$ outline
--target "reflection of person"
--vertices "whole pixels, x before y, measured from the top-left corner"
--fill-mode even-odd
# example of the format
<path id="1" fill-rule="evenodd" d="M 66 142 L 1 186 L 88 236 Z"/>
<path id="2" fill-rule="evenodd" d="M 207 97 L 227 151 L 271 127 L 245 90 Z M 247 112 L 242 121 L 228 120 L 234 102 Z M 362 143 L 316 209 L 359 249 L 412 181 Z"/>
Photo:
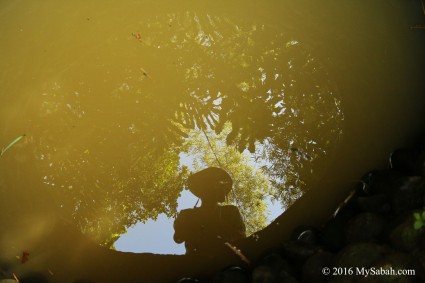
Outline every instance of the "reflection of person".
<path id="1" fill-rule="evenodd" d="M 225 201 L 225 197 L 230 191 L 232 187 L 232 180 L 228 173 L 222 169 L 214 167 L 210 167 L 193 174 L 188 179 L 187 186 L 193 194 L 201 199 L 202 203 L 200 207 L 182 210 L 177 217 L 174 223 L 175 232 L 174 237 L 175 242 L 180 243 L 185 242 L 186 254 L 195 253 L 208 253 L 214 251 L 216 246 L 245 237 L 245 226 L 238 208 L 232 205 L 220 205 L 217 203 Z"/>

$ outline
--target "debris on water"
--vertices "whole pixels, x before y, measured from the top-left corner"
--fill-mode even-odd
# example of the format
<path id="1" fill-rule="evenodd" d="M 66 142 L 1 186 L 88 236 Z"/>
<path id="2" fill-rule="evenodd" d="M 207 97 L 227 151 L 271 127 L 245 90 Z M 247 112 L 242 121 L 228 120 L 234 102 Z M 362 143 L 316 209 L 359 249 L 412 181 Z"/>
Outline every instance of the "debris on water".
<path id="1" fill-rule="evenodd" d="M 28 261 L 30 253 L 27 251 L 23 251 L 22 254 L 21 260 L 21 264 L 23 264 Z"/>
<path id="2" fill-rule="evenodd" d="M 132 33 L 131 35 L 138 40 L 142 42 L 142 38 L 141 33 Z"/>
<path id="3" fill-rule="evenodd" d="M 145 69 L 141 68 L 140 69 L 142 72 L 143 76 L 147 77 L 148 78 L 152 78 L 150 76 Z"/>
<path id="4" fill-rule="evenodd" d="M 24 134 L 18 137 L 10 143 L 6 147 L 1 150 L 0 157 L 3 156 L 4 153 L 9 149 L 23 138 L 27 135 Z"/>

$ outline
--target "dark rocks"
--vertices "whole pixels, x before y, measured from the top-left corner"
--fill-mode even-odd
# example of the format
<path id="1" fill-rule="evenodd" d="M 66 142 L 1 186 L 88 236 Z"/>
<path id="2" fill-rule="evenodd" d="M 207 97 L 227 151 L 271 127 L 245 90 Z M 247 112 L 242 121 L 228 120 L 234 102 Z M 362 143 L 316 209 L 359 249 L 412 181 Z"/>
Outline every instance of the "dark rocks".
<path id="1" fill-rule="evenodd" d="M 386 228 L 386 222 L 385 218 L 377 214 L 371 213 L 361 213 L 352 218 L 348 223 L 345 232 L 345 237 L 346 243 L 369 242 L 378 242 L 382 239 L 384 232 Z"/>
<path id="2" fill-rule="evenodd" d="M 371 172 L 366 175 L 367 190 L 368 194 L 365 196 L 359 196 L 355 201 L 356 205 L 361 211 L 379 213 L 392 213 L 394 216 L 406 211 L 420 208 L 424 206 L 425 190 L 425 180 L 420 176 L 407 176 L 393 170 L 384 170 L 382 171 L 375 171 Z"/>
<path id="3" fill-rule="evenodd" d="M 398 149 L 393 152 L 390 157 L 390 165 L 392 169 L 403 173 L 409 176 L 425 176 L 425 150 L 420 148 L 404 148 L 402 149 Z"/>
<path id="4" fill-rule="evenodd" d="M 389 239 L 392 246 L 398 250 L 406 252 L 410 252 L 416 249 L 422 248 L 423 250 L 424 229 L 416 230 L 413 225 L 414 221 L 413 211 L 407 214 L 397 226 L 390 231 L 389 235 Z"/>
<path id="5" fill-rule="evenodd" d="M 19 280 L 20 283 L 47 283 L 49 282 L 47 278 L 42 274 L 38 272 L 29 272 L 21 277 Z"/>
<path id="6" fill-rule="evenodd" d="M 291 262 L 294 263 L 295 271 L 301 271 L 301 268 L 305 261 L 313 255 L 318 252 L 322 250 L 319 246 L 306 244 L 296 241 L 289 241 L 283 245 L 283 253 L 286 258 Z"/>
<path id="7" fill-rule="evenodd" d="M 315 245 L 318 243 L 319 239 L 319 233 L 320 233 L 318 229 L 314 227 L 304 227 L 300 226 L 293 232 L 292 239 L 293 240 L 306 245 Z"/>
<path id="8" fill-rule="evenodd" d="M 291 274 L 292 274 L 291 268 L 287 260 L 284 259 L 280 254 L 276 253 L 270 253 L 260 260 L 256 268 L 253 269 L 252 276 L 252 282 L 258 283 L 273 282 L 275 283 L 280 282 L 297 282 Z"/>
<path id="9" fill-rule="evenodd" d="M 342 232 L 345 231 L 349 221 L 351 219 L 356 215 L 357 211 L 355 207 L 350 203 L 339 210 L 335 217 L 328 221 L 324 226 L 321 236 L 321 242 L 332 251 L 337 251 L 344 247 L 346 243 L 345 234 Z"/>
<path id="10" fill-rule="evenodd" d="M 400 187 L 404 182 L 404 180 L 408 177 L 397 171 L 391 170 L 375 170 L 377 171 L 372 171 L 368 173 L 362 178 L 365 183 L 365 187 L 364 191 L 369 195 L 376 194 L 387 194 L 391 192 L 396 188 Z"/>
<path id="11" fill-rule="evenodd" d="M 363 212 L 367 212 L 381 214 L 387 214 L 391 212 L 391 197 L 387 194 L 379 194 L 375 195 L 358 197 L 355 201 L 356 204 L 359 211 Z"/>
<path id="12" fill-rule="evenodd" d="M 252 282 L 255 283 L 274 283 L 277 279 L 279 274 L 275 273 L 273 269 L 269 266 L 265 265 L 260 265 L 255 268 L 254 269 L 252 273 Z"/>
<path id="13" fill-rule="evenodd" d="M 424 204 L 425 183 L 422 177 L 415 176 L 406 178 L 402 184 L 393 191 L 392 196 L 392 205 L 393 213 L 397 215 L 409 210 L 423 208 Z"/>
<path id="14" fill-rule="evenodd" d="M 408 254 L 395 252 L 391 254 L 386 255 L 384 259 L 378 260 L 371 265 L 374 270 L 403 270 L 414 269 L 412 256 Z M 404 282 L 408 283 L 413 281 L 415 277 L 411 276 L 402 275 L 386 276 L 375 276 L 376 282 Z M 371 282 L 364 279 L 360 282 Z"/>
<path id="15" fill-rule="evenodd" d="M 298 283 L 298 282 L 294 277 L 284 270 L 275 270 L 269 266 L 265 265 L 260 265 L 256 267 L 255 267 L 252 273 L 252 283 Z"/>
<path id="16" fill-rule="evenodd" d="M 338 267 L 364 267 L 366 268 L 371 267 L 374 262 L 385 257 L 389 252 L 388 248 L 386 248 L 380 245 L 372 243 L 355 243 L 347 246 L 338 253 L 335 257 L 333 262 L 333 266 Z"/>
<path id="17" fill-rule="evenodd" d="M 291 269 L 289 264 L 280 254 L 276 253 L 271 253 L 267 255 L 260 261 L 259 265 L 269 266 L 274 272 L 278 273 L 282 271 L 290 272 Z"/>
<path id="18" fill-rule="evenodd" d="M 425 147 L 417 149 L 397 150 L 390 157 L 390 169 L 372 171 L 366 174 L 340 206 L 335 211 L 331 219 L 320 227 L 300 226 L 294 230 L 289 241 L 284 242 L 279 250 L 269 254 L 257 262 L 250 272 L 241 269 L 229 270 L 220 273 L 220 282 L 273 283 L 323 283 L 327 282 L 338 283 L 398 282 L 402 283 L 425 282 L 425 227 L 414 227 L 414 213 L 423 213 L 425 206 Z M 407 275 L 386 276 L 391 269 L 415 272 L 415 276 Z M 367 276 L 358 273 L 373 270 L 379 275 L 381 271 L 383 275 Z"/>
<path id="19" fill-rule="evenodd" d="M 321 251 L 311 256 L 305 263 L 302 270 L 301 278 L 303 283 L 321 283 L 327 282 L 327 277 L 323 273 L 323 268 L 332 268 L 332 261 L 335 254 L 325 251 Z"/>
<path id="20" fill-rule="evenodd" d="M 200 282 L 196 279 L 190 278 L 183 278 L 179 280 L 175 283 L 198 283 Z"/>
<path id="21" fill-rule="evenodd" d="M 240 267 L 229 267 L 221 272 L 214 278 L 213 282 L 216 283 L 242 283 L 249 282 L 250 274 L 249 275 L 250 272 Z"/>

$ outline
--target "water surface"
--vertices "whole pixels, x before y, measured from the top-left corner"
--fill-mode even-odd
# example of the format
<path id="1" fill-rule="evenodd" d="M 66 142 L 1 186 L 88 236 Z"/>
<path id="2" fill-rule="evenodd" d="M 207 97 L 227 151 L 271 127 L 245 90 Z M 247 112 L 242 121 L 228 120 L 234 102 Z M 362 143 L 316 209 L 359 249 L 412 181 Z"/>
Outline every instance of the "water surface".
<path id="1" fill-rule="evenodd" d="M 228 200 L 239 207 L 251 233 L 267 226 L 268 199 L 285 209 L 307 191 L 315 189 L 318 183 L 328 182 L 328 188 L 352 182 L 370 166 L 379 164 L 395 146 L 423 127 L 424 74 L 423 31 L 409 28 L 425 21 L 419 3 L 400 1 L 319 1 L 268 1 L 259 3 L 251 1 L 119 1 L 3 1 L 0 5 L 0 142 L 3 147 L 24 133 L 24 137 L 0 158 L 2 214 L 17 220 L 22 214 L 43 210 L 54 213 L 70 221 L 99 243 L 109 247 L 128 227 L 140 222 L 153 221 L 160 215 L 174 218 L 177 211 L 177 200 L 185 188 L 185 180 L 191 172 L 210 166 L 219 166 L 229 171 L 236 184 Z M 193 163 L 186 167 L 181 161 L 182 154 Z"/>

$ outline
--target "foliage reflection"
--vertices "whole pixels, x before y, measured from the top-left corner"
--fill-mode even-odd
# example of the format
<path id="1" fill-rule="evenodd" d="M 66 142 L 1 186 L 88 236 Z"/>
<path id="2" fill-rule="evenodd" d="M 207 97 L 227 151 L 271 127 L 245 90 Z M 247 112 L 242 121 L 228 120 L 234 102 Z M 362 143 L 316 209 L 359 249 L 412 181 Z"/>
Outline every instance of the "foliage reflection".
<path id="1" fill-rule="evenodd" d="M 236 203 L 244 216 L 249 234 L 264 227 L 266 223 L 266 210 L 265 200 L 269 197 L 287 207 L 306 190 L 316 172 L 317 164 L 333 147 L 341 134 L 342 115 L 336 90 L 324 67 L 304 44 L 276 29 L 258 23 L 234 22 L 228 18 L 188 12 L 154 17 L 134 27 L 134 32 L 119 40 L 122 50 L 118 61 L 109 53 L 99 51 L 94 62 L 82 59 L 51 80 L 38 85 L 35 89 L 37 99 L 31 101 L 32 124 L 24 149 L 35 161 L 29 165 L 18 159 L 11 159 L 0 165 L 3 172 L 11 162 L 19 163 L 15 169 L 31 173 L 37 191 L 50 195 L 55 210 L 78 225 L 83 231 L 104 245 L 111 245 L 118 235 L 137 222 L 156 218 L 161 212 L 173 218 L 177 211 L 177 201 L 189 172 L 188 168 L 179 164 L 182 151 L 193 158 L 195 170 L 219 164 L 230 173 L 235 181 L 234 193 L 230 195 L 228 202 Z M 4 186 L 15 183 L 16 174 L 5 174 Z M 208 135 L 211 145 L 205 140 Z"/>

